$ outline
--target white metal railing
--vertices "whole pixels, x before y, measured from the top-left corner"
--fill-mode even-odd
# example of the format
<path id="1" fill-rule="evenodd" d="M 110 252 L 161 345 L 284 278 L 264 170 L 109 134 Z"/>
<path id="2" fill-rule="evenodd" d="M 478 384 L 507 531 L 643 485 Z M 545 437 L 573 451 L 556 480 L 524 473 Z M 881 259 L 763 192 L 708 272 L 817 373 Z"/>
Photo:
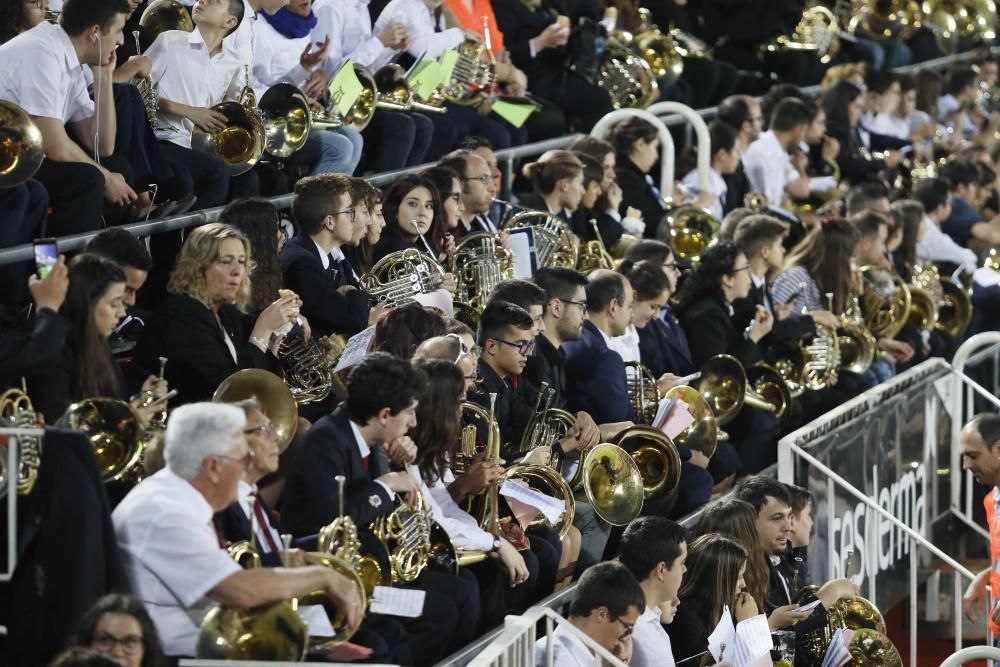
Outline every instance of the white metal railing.
<path id="1" fill-rule="evenodd" d="M 661 158 L 660 160 L 661 170 L 659 187 L 662 197 L 668 198 L 672 197 L 674 178 L 674 163 L 675 155 L 673 138 L 664 122 L 649 111 L 642 109 L 625 108 L 613 111 L 605 115 L 595 124 L 590 133 L 592 137 L 603 139 L 608 131 L 618 122 L 633 117 L 639 117 L 652 124 L 657 130 L 658 137 L 660 141 Z"/>
<path id="2" fill-rule="evenodd" d="M 553 667 L 553 630 L 557 624 L 565 631 L 571 633 L 588 647 L 595 655 L 594 659 L 597 665 L 603 659 L 604 663 L 613 667 L 628 667 L 626 663 L 622 662 L 606 649 L 577 628 L 565 618 L 548 607 L 533 607 L 520 616 L 506 616 L 503 631 L 491 642 L 468 664 L 472 667 L 525 667 L 536 664 L 536 628 L 539 620 L 545 618 L 545 643 L 541 661 L 537 664 L 547 667 Z"/>
<path id="3" fill-rule="evenodd" d="M 985 646 L 981 645 L 964 648 L 958 651 L 947 658 L 941 663 L 940 667 L 958 667 L 974 660 L 988 660 L 993 662 L 1000 661 L 1000 649 L 992 646 Z"/>

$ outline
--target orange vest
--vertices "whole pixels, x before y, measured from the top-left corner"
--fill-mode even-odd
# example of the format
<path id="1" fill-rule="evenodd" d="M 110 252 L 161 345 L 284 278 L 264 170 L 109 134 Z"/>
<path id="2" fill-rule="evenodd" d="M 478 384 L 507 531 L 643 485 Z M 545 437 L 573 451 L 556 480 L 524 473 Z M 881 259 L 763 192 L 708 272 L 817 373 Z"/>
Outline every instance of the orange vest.
<path id="1" fill-rule="evenodd" d="M 482 17 L 487 17 L 489 26 L 491 45 L 491 49 L 495 54 L 503 48 L 503 34 L 499 28 L 491 5 L 490 0 L 472 0 L 472 6 L 471 10 L 467 8 L 463 0 L 446 0 L 446 5 L 453 12 L 461 27 L 482 35 L 483 31 Z"/>
<path id="2" fill-rule="evenodd" d="M 989 584 L 994 600 L 1000 597 L 1000 573 L 997 568 L 1000 564 L 1000 523 L 996 515 L 996 501 L 993 490 L 984 497 L 984 503 L 990 536 L 990 547 L 991 569 L 989 580 Z M 1000 633 L 1000 626 L 992 621 L 991 609 L 986 612 L 991 632 L 995 634 Z"/>

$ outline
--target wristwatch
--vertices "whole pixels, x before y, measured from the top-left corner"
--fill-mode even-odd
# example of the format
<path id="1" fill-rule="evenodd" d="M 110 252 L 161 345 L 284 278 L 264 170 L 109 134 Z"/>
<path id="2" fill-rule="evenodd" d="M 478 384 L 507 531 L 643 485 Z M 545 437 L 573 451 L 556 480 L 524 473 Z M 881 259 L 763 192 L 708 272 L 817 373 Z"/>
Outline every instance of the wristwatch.
<path id="1" fill-rule="evenodd" d="M 501 547 L 501 539 L 497 536 L 493 536 L 493 543 L 491 553 L 498 553 Z"/>

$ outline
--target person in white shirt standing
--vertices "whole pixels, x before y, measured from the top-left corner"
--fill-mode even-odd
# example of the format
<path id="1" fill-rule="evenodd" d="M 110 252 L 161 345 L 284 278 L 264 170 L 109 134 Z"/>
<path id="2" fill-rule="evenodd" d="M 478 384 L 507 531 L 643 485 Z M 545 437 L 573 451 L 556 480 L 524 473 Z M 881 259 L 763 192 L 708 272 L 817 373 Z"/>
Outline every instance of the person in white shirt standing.
<path id="1" fill-rule="evenodd" d="M 213 513 L 229 506 L 237 499 L 239 481 L 251 458 L 245 434 L 246 421 L 243 410 L 232 405 L 196 403 L 179 407 L 171 413 L 166 432 L 164 453 L 167 466 L 133 488 L 113 512 L 112 519 L 125 568 L 134 592 L 150 612 L 168 656 L 193 656 L 198 627 L 207 611 L 216 604 L 235 609 L 248 609 L 273 601 L 299 597 L 320 589 L 345 615 L 351 628 L 357 628 L 365 611 L 356 589 L 347 578 L 323 566 L 243 569 L 227 555 L 212 524 Z"/>
<path id="2" fill-rule="evenodd" d="M 592 667 L 595 663 L 596 653 L 576 633 L 582 633 L 627 664 L 632 647 L 632 633 L 642 612 L 646 607 L 646 596 L 640 584 L 626 566 L 616 561 L 604 561 L 586 570 L 579 580 L 569 609 L 568 624 L 560 623 L 551 636 L 541 638 L 536 642 L 535 664 L 539 666 L 546 664 L 546 653 L 551 650 L 553 667 Z"/>
<path id="3" fill-rule="evenodd" d="M 687 548 L 684 529 L 674 522 L 659 516 L 643 516 L 632 522 L 622 534 L 619 559 L 637 579 L 645 595 L 646 607 L 636 623 L 633 635 L 633 655 L 629 664 L 633 667 L 674 667 L 675 661 L 671 650 L 670 639 L 662 625 L 671 623 L 679 603 L 678 594 L 684 573 Z"/>
<path id="4" fill-rule="evenodd" d="M 102 211 L 104 202 L 111 206 L 127 206 L 138 198 L 123 174 L 131 169 L 125 165 L 119 167 L 108 161 L 115 149 L 116 113 L 112 89 L 112 78 L 116 63 L 115 49 L 123 40 L 122 28 L 131 11 L 126 0 L 67 0 L 63 6 L 59 25 L 42 23 L 0 45 L 0 99 L 19 105 L 29 114 L 41 132 L 45 159 L 34 177 L 46 187 L 53 212 L 49 217 L 48 230 L 53 236 L 98 230 L 103 227 Z M 93 74 L 94 98 L 88 93 L 84 66 L 89 66 Z"/>
<path id="5" fill-rule="evenodd" d="M 315 44 L 311 43 L 310 32 L 318 22 L 312 10 L 312 0 L 293 0 L 290 4 L 272 13 L 265 11 L 258 15 L 264 19 L 255 26 L 253 37 L 253 63 L 250 82 L 260 100 L 269 86 L 279 83 L 289 83 L 298 87 L 313 104 L 325 93 L 331 74 L 321 67 L 329 42 L 329 37 Z M 322 131 L 314 127 L 304 147 L 286 161 L 295 164 L 309 164 L 309 176 L 324 173 L 338 173 L 353 174 L 361 158 L 363 142 L 360 132 L 350 126 Z"/>
<path id="6" fill-rule="evenodd" d="M 806 103 L 794 98 L 786 98 L 777 104 L 772 112 L 769 129 L 748 147 L 742 158 L 747 175 L 754 190 L 766 196 L 770 207 L 783 207 L 786 198 L 803 199 L 809 196 L 809 180 L 806 170 L 808 158 L 798 150 L 813 115 Z"/>

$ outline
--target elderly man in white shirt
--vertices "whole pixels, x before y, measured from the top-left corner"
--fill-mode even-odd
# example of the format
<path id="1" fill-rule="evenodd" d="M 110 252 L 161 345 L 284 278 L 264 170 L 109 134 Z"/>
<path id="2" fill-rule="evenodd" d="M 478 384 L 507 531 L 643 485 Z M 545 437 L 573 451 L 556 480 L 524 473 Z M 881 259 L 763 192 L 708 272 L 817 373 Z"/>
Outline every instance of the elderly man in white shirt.
<path id="1" fill-rule="evenodd" d="M 585 571 L 579 580 L 569 610 L 568 624 L 625 663 L 629 662 L 633 631 L 642 611 L 646 605 L 644 593 L 636 579 L 622 563 L 617 561 L 606 561 L 594 565 Z M 561 622 L 551 636 L 540 638 L 536 643 L 535 664 L 540 667 L 546 664 L 546 653 L 551 650 L 553 667 L 591 667 L 602 664 L 600 656 Z"/>
<path id="2" fill-rule="evenodd" d="M 194 655 L 198 626 L 212 605 L 244 610 L 270 602 L 301 596 L 322 589 L 332 603 L 346 614 L 350 626 L 357 627 L 364 613 L 360 598 L 350 580 L 324 567 L 241 569 L 222 547 L 212 523 L 213 513 L 230 505 L 237 499 L 237 487 L 250 456 L 244 429 L 247 423 L 242 409 L 230 405 L 197 403 L 179 407 L 171 413 L 166 432 L 164 453 L 167 466 L 132 489 L 112 514 L 118 545 L 134 592 L 150 613 L 168 656 Z"/>
<path id="3" fill-rule="evenodd" d="M 394 56 L 409 47 L 409 36 L 403 23 L 392 21 L 374 35 L 367 0 L 320 0 L 312 6 L 318 22 L 311 32 L 312 42 L 330 41 L 321 67 L 333 76 L 348 59 L 364 67 L 373 73 L 391 61 Z M 375 172 L 391 171 L 423 163 L 433 137 L 435 125 L 431 119 L 418 113 L 404 113 L 379 109 L 363 134 L 372 152 L 371 162 L 366 162 L 366 167 Z"/>
<path id="4" fill-rule="evenodd" d="M 803 199 L 809 196 L 809 180 L 806 170 L 808 159 L 798 148 L 803 139 L 813 114 L 809 106 L 803 101 L 793 98 L 786 98 L 778 103 L 771 114 L 770 128 L 748 147 L 743 156 L 742 161 L 749 180 L 754 190 L 765 195 L 771 207 L 783 207 L 786 198 Z"/>
<path id="5" fill-rule="evenodd" d="M 116 66 L 115 49 L 123 41 L 122 30 L 131 10 L 126 0 L 70 0 L 65 3 L 59 25 L 42 23 L 0 45 L 0 99 L 17 104 L 29 114 L 41 132 L 45 159 L 35 178 L 47 187 L 53 212 L 49 219 L 49 232 L 59 235 L 98 230 L 104 226 L 102 215 L 103 202 L 113 205 L 128 205 L 138 198 L 122 174 L 105 168 L 99 161 L 112 155 L 115 147 L 116 112 L 112 88 L 112 75 Z M 87 89 L 85 65 L 93 71 L 95 103 Z"/>
<path id="6" fill-rule="evenodd" d="M 310 101 L 318 101 L 325 92 L 332 73 L 321 68 L 329 43 L 329 37 L 316 43 L 314 51 L 310 35 L 317 22 L 310 0 L 294 0 L 274 13 L 262 12 L 257 16 L 262 20 L 253 27 L 253 64 L 251 72 L 251 84 L 260 100 L 270 86 L 280 83 L 288 83 L 300 89 Z M 360 132 L 350 127 L 321 130 L 314 127 L 303 149 L 287 160 L 293 163 L 310 162 L 310 175 L 325 173 L 354 173 L 362 156 L 363 140 Z"/>

